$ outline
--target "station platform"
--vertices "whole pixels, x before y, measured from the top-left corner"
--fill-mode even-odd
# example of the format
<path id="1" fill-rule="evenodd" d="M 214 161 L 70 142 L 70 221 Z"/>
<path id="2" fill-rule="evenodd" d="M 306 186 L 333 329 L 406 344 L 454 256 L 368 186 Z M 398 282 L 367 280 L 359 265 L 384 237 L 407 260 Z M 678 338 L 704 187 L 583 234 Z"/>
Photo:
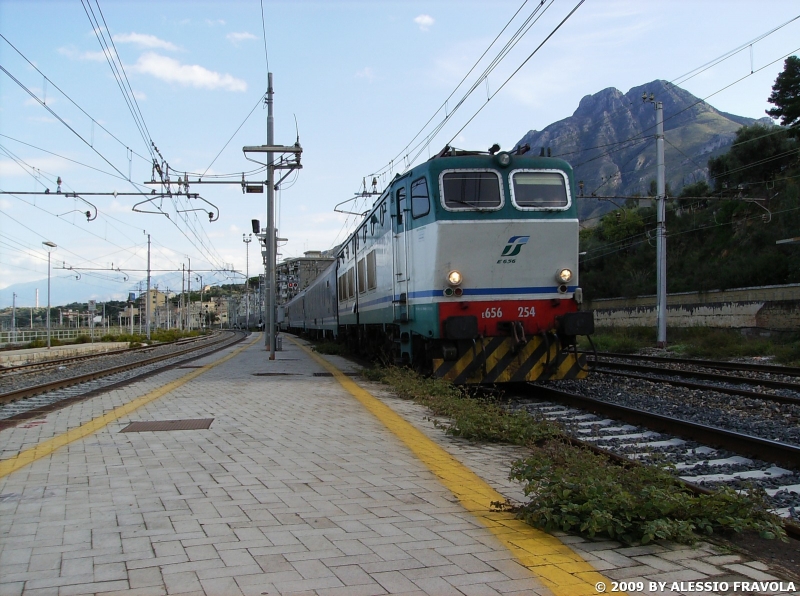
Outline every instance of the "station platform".
<path id="1" fill-rule="evenodd" d="M 675 582 L 788 582 L 789 578 L 761 563 L 702 544 L 696 547 L 662 544 L 626 548 L 614 542 L 543 533 L 490 506 L 492 501 L 523 498 L 519 487 L 507 479 L 508 464 L 525 453 L 509 446 L 473 444 L 448 436 L 434 426 L 425 408 L 393 396 L 385 387 L 357 377 L 357 366 L 344 359 L 312 353 L 304 341 L 286 336 L 274 362 L 267 359 L 261 334 L 253 334 L 243 344 L 0 431 L 0 596 L 112 594 L 139 596 L 405 595 L 586 595 L 612 591 L 616 582 L 642 582 L 642 594 L 693 594 L 710 590 L 673 589 Z M 161 423 L 160 431 L 129 427 L 130 423 Z M 651 582 L 664 582 L 664 588 L 651 589 Z"/>

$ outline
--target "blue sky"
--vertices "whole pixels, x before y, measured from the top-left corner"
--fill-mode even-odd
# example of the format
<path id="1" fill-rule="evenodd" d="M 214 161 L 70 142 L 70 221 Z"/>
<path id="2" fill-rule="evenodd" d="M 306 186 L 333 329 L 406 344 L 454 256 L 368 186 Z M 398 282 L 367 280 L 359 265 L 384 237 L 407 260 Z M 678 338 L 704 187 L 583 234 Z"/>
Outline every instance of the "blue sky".
<path id="1" fill-rule="evenodd" d="M 380 186 L 407 164 L 405 147 L 432 116 L 434 126 L 444 117 L 438 110 L 523 2 L 426 1 L 264 2 L 264 27 L 275 88 L 275 141 L 292 145 L 299 130 L 303 170 L 287 179 L 279 195 L 279 235 L 290 240 L 280 249 L 284 258 L 331 246 L 342 240 L 354 218 L 332 212 L 334 206 L 359 191 L 363 178 L 383 169 Z M 485 149 L 495 142 L 508 149 L 527 132 L 572 115 L 582 97 L 612 86 L 624 91 L 657 78 L 673 80 L 799 15 L 797 4 L 785 0 L 760 2 L 676 0 L 661 2 L 587 0 L 462 131 L 465 124 L 575 6 L 578 0 L 547 0 L 546 11 L 416 158 L 422 161 L 452 140 L 457 147 Z M 56 190 L 55 178 L 61 175 L 63 192 L 140 192 L 151 175 L 148 150 L 106 61 L 86 11 L 90 1 L 0 0 L 0 33 L 50 79 L 49 83 L 4 40 L 0 45 L 0 99 L 0 190 L 10 191 Z M 258 104 L 267 84 L 261 5 L 258 0 L 230 2 L 90 0 L 98 20 L 102 9 L 106 38 L 113 39 L 149 135 L 178 178 L 184 171 L 234 175 L 233 181 L 256 166 L 243 158 L 242 146 L 266 143 L 266 111 Z M 265 221 L 265 195 L 243 195 L 239 186 L 191 186 L 220 210 L 220 220 L 210 223 L 201 210 L 180 214 L 168 200 L 161 204 L 166 216 L 131 212 L 135 200 L 128 196 L 85 196 L 98 210 L 97 220 L 86 222 L 84 202 L 62 196 L 0 195 L 0 307 L 11 303 L 10 285 L 47 278 L 47 257 L 41 242 L 54 241 L 53 266 L 120 268 L 129 275 L 84 272 L 81 277 L 54 268 L 53 276 L 74 280 L 88 300 L 125 296 L 145 274 L 134 271 L 146 266 L 146 232 L 152 236 L 152 268 L 178 270 L 160 283 L 180 290 L 180 267 L 191 259 L 192 269 L 245 268 L 245 246 L 241 240 L 253 217 Z M 756 118 L 763 116 L 770 90 L 786 55 L 800 48 L 800 19 L 680 85 L 723 111 Z M 469 87 L 537 3 L 528 2 L 466 82 Z M 255 242 L 250 245 L 250 274 L 259 264 Z M 446 105 L 449 114 L 466 90 L 463 85 Z M 30 305 L 34 296 L 20 295 L 17 304 Z M 41 105 L 40 100 L 73 129 L 74 133 Z M 214 160 L 240 125 L 240 131 Z"/>

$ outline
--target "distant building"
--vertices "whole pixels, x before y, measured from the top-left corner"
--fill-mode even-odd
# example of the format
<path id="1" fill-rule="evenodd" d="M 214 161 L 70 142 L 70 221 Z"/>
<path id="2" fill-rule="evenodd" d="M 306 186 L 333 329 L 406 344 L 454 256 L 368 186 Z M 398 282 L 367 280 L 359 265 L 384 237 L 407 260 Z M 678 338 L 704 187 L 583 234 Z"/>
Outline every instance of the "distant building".
<path id="1" fill-rule="evenodd" d="M 278 304 L 282 304 L 290 300 L 306 287 L 317 277 L 335 260 L 328 251 L 306 251 L 303 257 L 288 259 L 277 265 L 276 274 Z"/>

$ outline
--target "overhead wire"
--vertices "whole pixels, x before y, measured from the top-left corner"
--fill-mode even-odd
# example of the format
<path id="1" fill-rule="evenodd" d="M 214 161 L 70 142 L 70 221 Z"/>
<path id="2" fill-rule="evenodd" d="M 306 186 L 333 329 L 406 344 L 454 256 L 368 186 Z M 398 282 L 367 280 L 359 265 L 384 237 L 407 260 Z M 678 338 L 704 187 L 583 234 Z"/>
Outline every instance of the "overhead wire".
<path id="1" fill-rule="evenodd" d="M 518 9 L 454 89 L 449 96 L 422 128 L 398 155 L 387 164 L 369 175 L 370 178 L 382 176 L 393 169 L 395 161 L 404 156 L 406 168 L 410 167 L 419 156 L 430 144 L 442 128 L 449 122 L 471 94 L 486 80 L 491 72 L 506 58 L 510 51 L 522 38 L 547 10 L 553 4 L 554 0 L 550 0 L 548 4 L 542 0 L 537 5 L 480 75 L 451 110 L 447 111 L 449 101 L 494 45 L 520 12 L 527 2 L 526 0 Z M 413 143 L 441 110 L 445 109 L 445 117 L 418 143 L 411 148 Z M 336 241 L 348 227 L 351 216 L 349 214 L 336 237 Z M 408 158 L 409 148 L 417 152 L 413 158 Z"/>
<path id="2" fill-rule="evenodd" d="M 119 173 L 121 177 L 127 180 L 128 178 L 112 163 L 90 143 L 53 110 L 34 94 L 31 90 L 15 77 L 0 63 L 0 68 L 6 75 L 26 92 L 37 102 L 67 128 L 102 159 L 115 170 Z"/>
<path id="3" fill-rule="evenodd" d="M 527 4 L 528 0 L 523 0 L 523 2 L 501 30 L 469 70 L 462 78 L 447 98 L 409 142 L 390 162 L 390 164 L 399 159 L 405 154 L 411 145 L 443 109 L 447 111 L 448 102 L 454 96 L 456 92 L 483 59 L 489 51 L 517 16 L 525 5 Z M 371 175 L 379 174 L 384 170 L 382 169 Z M 541 0 L 539 7 L 544 4 L 544 0 Z"/>
<path id="4" fill-rule="evenodd" d="M 748 47 L 765 39 L 776 32 L 800 18 L 800 16 L 797 16 L 784 23 L 761 34 L 752 40 L 735 48 L 688 72 L 667 82 L 667 85 L 676 86 L 722 62 L 729 57 Z M 616 141 L 618 142 L 604 144 L 569 152 L 563 152 L 553 156 L 561 157 L 583 152 L 592 149 L 596 149 L 617 144 L 626 141 Z M 592 123 L 596 126 L 600 126 L 606 122 L 614 115 L 631 105 L 633 102 L 629 103 L 604 114 L 600 122 Z M 559 140 L 563 142 L 564 138 L 576 137 L 582 134 L 578 131 L 559 136 Z"/>
<path id="5" fill-rule="evenodd" d="M 155 154 L 153 150 L 153 143 L 137 101 L 128 80 L 123 66 L 97 0 L 95 2 L 103 21 L 102 27 L 91 5 L 91 0 L 81 0 L 81 4 L 93 28 L 94 33 L 100 45 L 103 54 L 107 61 L 125 102 L 145 145 L 153 160 L 155 160 Z M 108 31 L 110 40 L 106 40 L 105 31 Z"/>
<path id="6" fill-rule="evenodd" d="M 122 146 L 130 150 L 132 154 L 149 163 L 151 160 L 143 156 L 129 147 L 121 140 L 87 112 L 53 81 L 48 77 L 32 62 L 13 44 L 0 32 L 0 37 L 16 52 L 53 87 L 57 90 L 80 111 L 92 121 L 93 125 L 96 125 L 105 132 Z"/>
<path id="7" fill-rule="evenodd" d="M 239 126 L 220 150 L 206 169 L 200 177 L 205 177 L 208 171 L 213 165 L 222 153 L 252 115 L 255 110 L 262 102 L 265 98 L 267 94 L 262 94 L 259 98 L 255 105 L 251 110 L 246 117 Z M 263 11 L 263 5 L 262 8 Z"/>

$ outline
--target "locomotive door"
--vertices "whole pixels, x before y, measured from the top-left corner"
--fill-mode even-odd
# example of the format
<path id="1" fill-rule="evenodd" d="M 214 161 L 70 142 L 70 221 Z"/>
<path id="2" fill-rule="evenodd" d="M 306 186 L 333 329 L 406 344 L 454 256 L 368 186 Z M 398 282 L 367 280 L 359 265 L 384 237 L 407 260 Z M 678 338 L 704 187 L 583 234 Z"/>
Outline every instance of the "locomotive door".
<path id="1" fill-rule="evenodd" d="M 394 318 L 396 322 L 407 322 L 408 318 L 407 302 L 408 298 L 408 263 L 405 231 L 408 224 L 405 220 L 406 216 L 406 187 L 401 187 L 395 191 L 392 203 L 393 241 L 393 304 Z"/>

